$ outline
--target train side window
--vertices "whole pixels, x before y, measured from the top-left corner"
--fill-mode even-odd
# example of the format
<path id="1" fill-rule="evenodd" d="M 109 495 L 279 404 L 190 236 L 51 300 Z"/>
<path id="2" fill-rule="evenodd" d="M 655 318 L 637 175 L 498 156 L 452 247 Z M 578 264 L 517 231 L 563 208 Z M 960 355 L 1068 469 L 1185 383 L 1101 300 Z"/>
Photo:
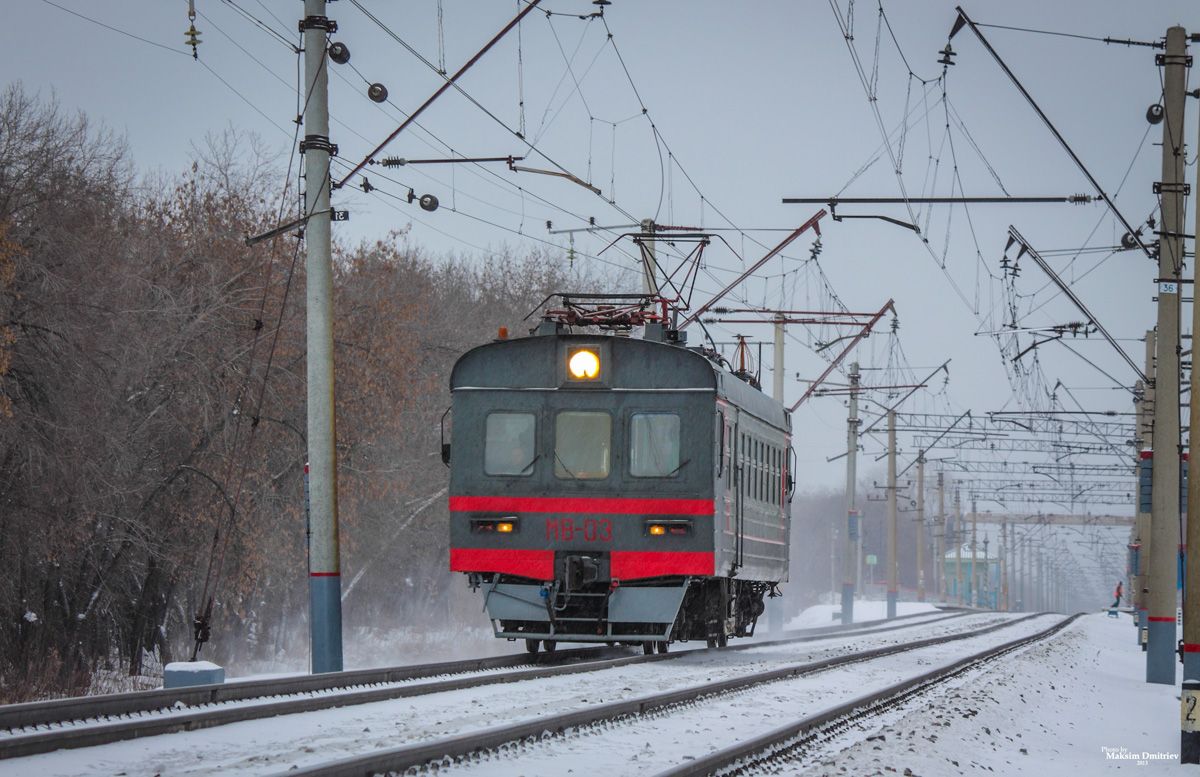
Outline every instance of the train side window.
<path id="1" fill-rule="evenodd" d="M 775 447 L 775 504 L 780 505 L 784 504 L 784 452 Z"/>
<path id="2" fill-rule="evenodd" d="M 780 504 L 781 481 L 780 478 L 780 453 L 778 448 L 772 448 L 773 466 L 772 497 L 772 503 L 777 505 Z"/>
<path id="3" fill-rule="evenodd" d="M 763 500 L 768 504 L 772 502 L 772 480 L 773 476 L 771 455 L 773 450 L 767 444 L 764 448 L 764 493 Z"/>
<path id="4" fill-rule="evenodd" d="M 760 443 L 752 437 L 751 442 L 751 464 L 752 468 L 751 491 L 751 499 L 758 500 L 760 495 L 760 477 L 761 473 L 759 449 Z"/>
<path id="5" fill-rule="evenodd" d="M 716 477 L 719 481 L 725 473 L 725 458 L 724 454 L 725 446 L 725 426 L 724 415 L 721 411 L 717 411 L 716 418 L 717 433 L 719 437 L 716 447 L 716 452 L 718 461 Z"/>
<path id="6" fill-rule="evenodd" d="M 567 479 L 602 479 L 608 477 L 611 463 L 611 416 L 605 411 L 565 411 L 558 414 L 555 426 L 555 473 L 557 477 Z"/>
<path id="7" fill-rule="evenodd" d="M 781 504 L 782 498 L 782 482 L 781 465 L 782 455 L 780 450 L 777 447 L 774 452 L 775 460 L 775 481 L 773 490 L 774 496 L 774 503 L 777 505 Z"/>
<path id="8" fill-rule="evenodd" d="M 754 500 L 756 496 L 757 464 L 756 457 L 756 442 L 753 437 L 748 437 L 748 443 L 747 466 L 748 470 L 747 487 L 747 496 L 750 500 Z"/>
<path id="9" fill-rule="evenodd" d="M 749 470 L 747 436 L 743 433 L 739 435 L 740 441 L 739 466 L 739 491 L 742 498 L 744 499 L 748 497 L 748 482 Z"/>
<path id="10" fill-rule="evenodd" d="M 526 476 L 533 474 L 535 457 L 536 422 L 534 414 L 510 412 L 494 412 L 487 415 L 485 427 L 484 472 L 488 475 L 511 476 Z"/>
<path id="11" fill-rule="evenodd" d="M 734 447 L 735 444 L 732 423 L 726 423 L 725 446 L 725 452 L 728 463 L 725 474 L 726 478 L 726 489 L 729 490 L 733 482 L 733 471 L 736 467 L 736 463 L 734 455 L 735 450 Z"/>
<path id="12" fill-rule="evenodd" d="M 637 477 L 668 477 L 676 475 L 680 468 L 680 417 L 675 413 L 634 413 L 631 418 L 630 453 L 630 474 Z"/>
<path id="13" fill-rule="evenodd" d="M 751 489 L 750 496 L 752 500 L 758 500 L 759 496 L 759 479 L 761 471 L 759 457 L 759 444 L 757 440 L 752 437 L 750 441 L 750 450 L 752 473 L 752 477 L 750 485 Z"/>
<path id="14" fill-rule="evenodd" d="M 763 442 L 755 440 L 755 466 L 756 470 L 755 485 L 755 499 L 762 502 L 763 496 L 763 477 L 764 473 L 763 460 Z"/>

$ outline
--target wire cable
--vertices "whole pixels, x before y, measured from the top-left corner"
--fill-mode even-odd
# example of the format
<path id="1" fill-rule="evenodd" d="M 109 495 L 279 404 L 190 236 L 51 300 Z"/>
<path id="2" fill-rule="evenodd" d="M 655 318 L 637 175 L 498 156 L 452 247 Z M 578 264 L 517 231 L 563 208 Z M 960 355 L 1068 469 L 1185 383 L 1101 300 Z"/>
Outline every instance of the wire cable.
<path id="1" fill-rule="evenodd" d="M 173 53 L 177 53 L 185 56 L 189 56 L 186 52 L 181 49 L 175 49 L 157 42 L 143 38 L 118 28 L 109 25 L 47 0 L 42 0 L 42 2 L 53 7 L 111 31 L 150 45 Z"/>

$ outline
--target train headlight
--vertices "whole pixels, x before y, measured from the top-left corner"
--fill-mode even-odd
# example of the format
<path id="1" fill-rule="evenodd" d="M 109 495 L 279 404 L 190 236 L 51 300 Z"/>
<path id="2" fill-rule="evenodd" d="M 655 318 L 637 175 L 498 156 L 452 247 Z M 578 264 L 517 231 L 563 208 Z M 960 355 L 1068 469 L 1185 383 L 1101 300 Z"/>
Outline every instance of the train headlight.
<path id="1" fill-rule="evenodd" d="M 496 524 L 496 531 L 502 533 L 510 533 L 514 531 L 514 523 L 510 522 L 500 522 Z"/>
<path id="2" fill-rule="evenodd" d="M 665 535 L 667 531 L 665 526 L 657 524 L 649 526 L 649 533 L 656 536 Z"/>
<path id="3" fill-rule="evenodd" d="M 594 379 L 598 376 L 600 369 L 600 362 L 598 353 L 594 350 L 586 349 L 580 349 L 571 354 L 568 360 L 568 368 L 572 377 L 578 379 Z"/>

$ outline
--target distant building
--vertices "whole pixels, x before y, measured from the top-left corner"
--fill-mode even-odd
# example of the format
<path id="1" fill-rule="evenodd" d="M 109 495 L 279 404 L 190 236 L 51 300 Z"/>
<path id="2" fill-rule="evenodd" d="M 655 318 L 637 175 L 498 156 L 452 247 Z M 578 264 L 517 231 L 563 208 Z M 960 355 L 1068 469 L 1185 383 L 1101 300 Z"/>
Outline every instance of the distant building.
<path id="1" fill-rule="evenodd" d="M 960 581 L 959 566 L 961 566 L 962 603 L 996 610 L 999 588 L 1001 555 L 997 552 L 996 543 L 990 543 L 985 554 L 984 543 L 979 541 L 973 553 L 970 542 L 965 543 L 957 549 L 952 548 L 944 556 L 943 567 L 949 600 L 958 602 Z M 975 574 L 977 570 L 979 574 L 979 579 Z"/>

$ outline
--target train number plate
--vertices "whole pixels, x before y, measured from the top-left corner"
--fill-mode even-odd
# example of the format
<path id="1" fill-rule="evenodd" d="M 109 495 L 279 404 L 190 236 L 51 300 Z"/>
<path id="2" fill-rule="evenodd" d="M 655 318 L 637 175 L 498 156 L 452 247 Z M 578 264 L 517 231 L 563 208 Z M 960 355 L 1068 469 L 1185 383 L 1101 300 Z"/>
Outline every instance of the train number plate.
<path id="1" fill-rule="evenodd" d="M 580 540 L 606 542 L 610 541 L 612 531 L 611 520 L 607 518 L 599 519 L 589 518 L 582 520 L 577 520 L 569 518 L 546 518 L 546 540 L 575 541 Z"/>

